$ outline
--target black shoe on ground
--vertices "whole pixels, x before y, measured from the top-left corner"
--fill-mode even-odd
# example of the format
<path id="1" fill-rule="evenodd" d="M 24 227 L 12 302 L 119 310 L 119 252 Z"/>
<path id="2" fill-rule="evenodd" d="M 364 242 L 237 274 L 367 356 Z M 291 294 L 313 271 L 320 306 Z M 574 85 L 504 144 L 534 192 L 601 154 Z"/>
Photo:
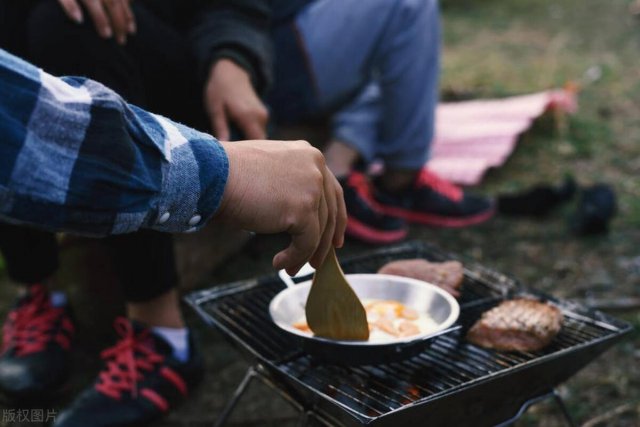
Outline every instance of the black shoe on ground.
<path id="1" fill-rule="evenodd" d="M 203 378 L 204 364 L 190 335 L 190 359 L 184 363 L 173 358 L 171 346 L 163 339 L 141 325 L 120 317 L 115 323 L 115 327 L 121 338 L 114 346 L 103 351 L 101 355 L 105 364 L 95 383 L 80 394 L 70 406 L 58 415 L 54 427 L 115 427 L 148 425 L 174 408 L 176 404 L 185 399 L 194 386 Z"/>
<path id="2" fill-rule="evenodd" d="M 52 306 L 49 293 L 43 285 L 32 285 L 27 294 L 19 299 L 14 307 L 9 313 L 3 327 L 3 340 L 0 358 L 0 389 L 9 399 L 25 401 L 46 399 L 61 388 L 69 377 L 71 372 L 70 351 L 75 330 L 68 306 L 56 307 Z"/>
<path id="3" fill-rule="evenodd" d="M 417 177 L 412 187 L 399 194 L 389 194 L 377 188 L 375 196 L 377 202 L 384 213 L 401 218 L 409 222 L 442 227 L 463 227 L 481 223 L 491 218 L 495 212 L 495 207 L 492 199 L 466 193 L 460 188 L 430 172 L 424 168 Z"/>
<path id="4" fill-rule="evenodd" d="M 344 198 L 348 216 L 346 234 L 351 237 L 368 243 L 379 244 L 387 244 L 399 241 L 405 238 L 408 232 L 405 222 L 400 219 L 386 214 L 382 212 L 373 197 L 373 188 L 371 183 L 365 175 L 354 170 L 345 178 L 338 179 L 344 191 Z"/>

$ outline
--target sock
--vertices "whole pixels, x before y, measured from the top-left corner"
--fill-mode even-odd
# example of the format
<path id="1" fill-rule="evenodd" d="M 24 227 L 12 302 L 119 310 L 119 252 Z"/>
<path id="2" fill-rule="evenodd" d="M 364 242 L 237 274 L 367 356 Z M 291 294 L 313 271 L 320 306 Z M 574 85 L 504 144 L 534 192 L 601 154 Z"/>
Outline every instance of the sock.
<path id="1" fill-rule="evenodd" d="M 189 332 L 188 328 L 151 327 L 152 331 L 164 339 L 165 341 L 169 343 L 173 350 L 173 356 L 178 360 L 185 363 L 189 358 L 190 354 L 189 341 Z"/>
<path id="2" fill-rule="evenodd" d="M 66 305 L 67 303 L 67 297 L 65 293 L 61 291 L 54 291 L 50 293 L 50 297 L 51 305 L 54 307 L 62 307 Z"/>

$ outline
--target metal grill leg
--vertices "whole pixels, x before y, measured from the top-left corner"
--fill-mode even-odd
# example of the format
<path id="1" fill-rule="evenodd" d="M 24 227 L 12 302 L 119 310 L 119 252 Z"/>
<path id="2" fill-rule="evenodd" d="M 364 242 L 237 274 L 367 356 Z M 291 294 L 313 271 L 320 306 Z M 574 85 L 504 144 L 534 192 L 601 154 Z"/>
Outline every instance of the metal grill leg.
<path id="1" fill-rule="evenodd" d="M 265 385 L 278 393 L 283 399 L 291 404 L 301 415 L 297 423 L 300 426 L 306 426 L 311 418 L 315 418 L 323 422 L 325 422 L 312 412 L 306 410 L 304 406 L 291 395 L 281 388 L 270 378 L 268 374 L 261 365 L 257 365 L 249 367 L 243 379 L 217 419 L 214 425 L 216 427 L 221 427 L 225 425 L 239 401 L 246 391 L 254 379 L 258 379 Z"/>
<path id="2" fill-rule="evenodd" d="M 577 427 L 563 400 L 554 388 L 552 394 L 553 398 L 560 410 L 566 422 L 569 427 Z"/>
<path id="3" fill-rule="evenodd" d="M 222 412 L 217 419 L 213 427 L 222 427 L 227 421 L 234 409 L 238 402 L 245 392 L 247 388 L 255 377 L 258 375 L 254 367 L 250 367 L 247 371 L 243 379 L 239 385 L 236 389 L 233 395 L 224 408 Z"/>

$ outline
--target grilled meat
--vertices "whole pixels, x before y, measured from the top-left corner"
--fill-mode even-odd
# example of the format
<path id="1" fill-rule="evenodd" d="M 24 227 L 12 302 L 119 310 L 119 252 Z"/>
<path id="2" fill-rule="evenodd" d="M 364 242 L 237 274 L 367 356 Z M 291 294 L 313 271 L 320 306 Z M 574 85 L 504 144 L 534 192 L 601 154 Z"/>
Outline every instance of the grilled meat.
<path id="1" fill-rule="evenodd" d="M 460 289 L 464 278 L 464 272 L 463 265 L 457 261 L 435 262 L 430 262 L 423 259 L 409 259 L 390 262 L 381 267 L 378 272 L 380 274 L 387 274 L 412 278 L 420 280 L 434 284 L 445 290 L 455 297 L 459 297 L 460 293 Z"/>
<path id="2" fill-rule="evenodd" d="M 482 314 L 481 318 L 473 325 L 467 334 L 467 338 L 470 342 L 483 347 L 506 351 L 536 351 L 545 347 L 551 342 L 561 329 L 563 318 L 561 311 L 553 305 L 530 299 L 521 298 L 505 301 Z"/>

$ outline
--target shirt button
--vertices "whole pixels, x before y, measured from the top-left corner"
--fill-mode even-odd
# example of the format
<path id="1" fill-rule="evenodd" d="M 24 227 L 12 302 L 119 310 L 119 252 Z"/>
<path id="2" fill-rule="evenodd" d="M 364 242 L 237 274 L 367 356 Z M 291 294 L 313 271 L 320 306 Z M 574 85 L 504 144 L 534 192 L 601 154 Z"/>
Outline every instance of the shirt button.
<path id="1" fill-rule="evenodd" d="M 166 212 L 160 216 L 158 220 L 159 225 L 160 224 L 163 224 L 167 222 L 171 216 L 169 212 Z"/>
<path id="2" fill-rule="evenodd" d="M 199 215 L 195 215 L 189 220 L 188 225 L 193 226 L 194 226 L 200 223 L 201 219 L 201 216 Z"/>

